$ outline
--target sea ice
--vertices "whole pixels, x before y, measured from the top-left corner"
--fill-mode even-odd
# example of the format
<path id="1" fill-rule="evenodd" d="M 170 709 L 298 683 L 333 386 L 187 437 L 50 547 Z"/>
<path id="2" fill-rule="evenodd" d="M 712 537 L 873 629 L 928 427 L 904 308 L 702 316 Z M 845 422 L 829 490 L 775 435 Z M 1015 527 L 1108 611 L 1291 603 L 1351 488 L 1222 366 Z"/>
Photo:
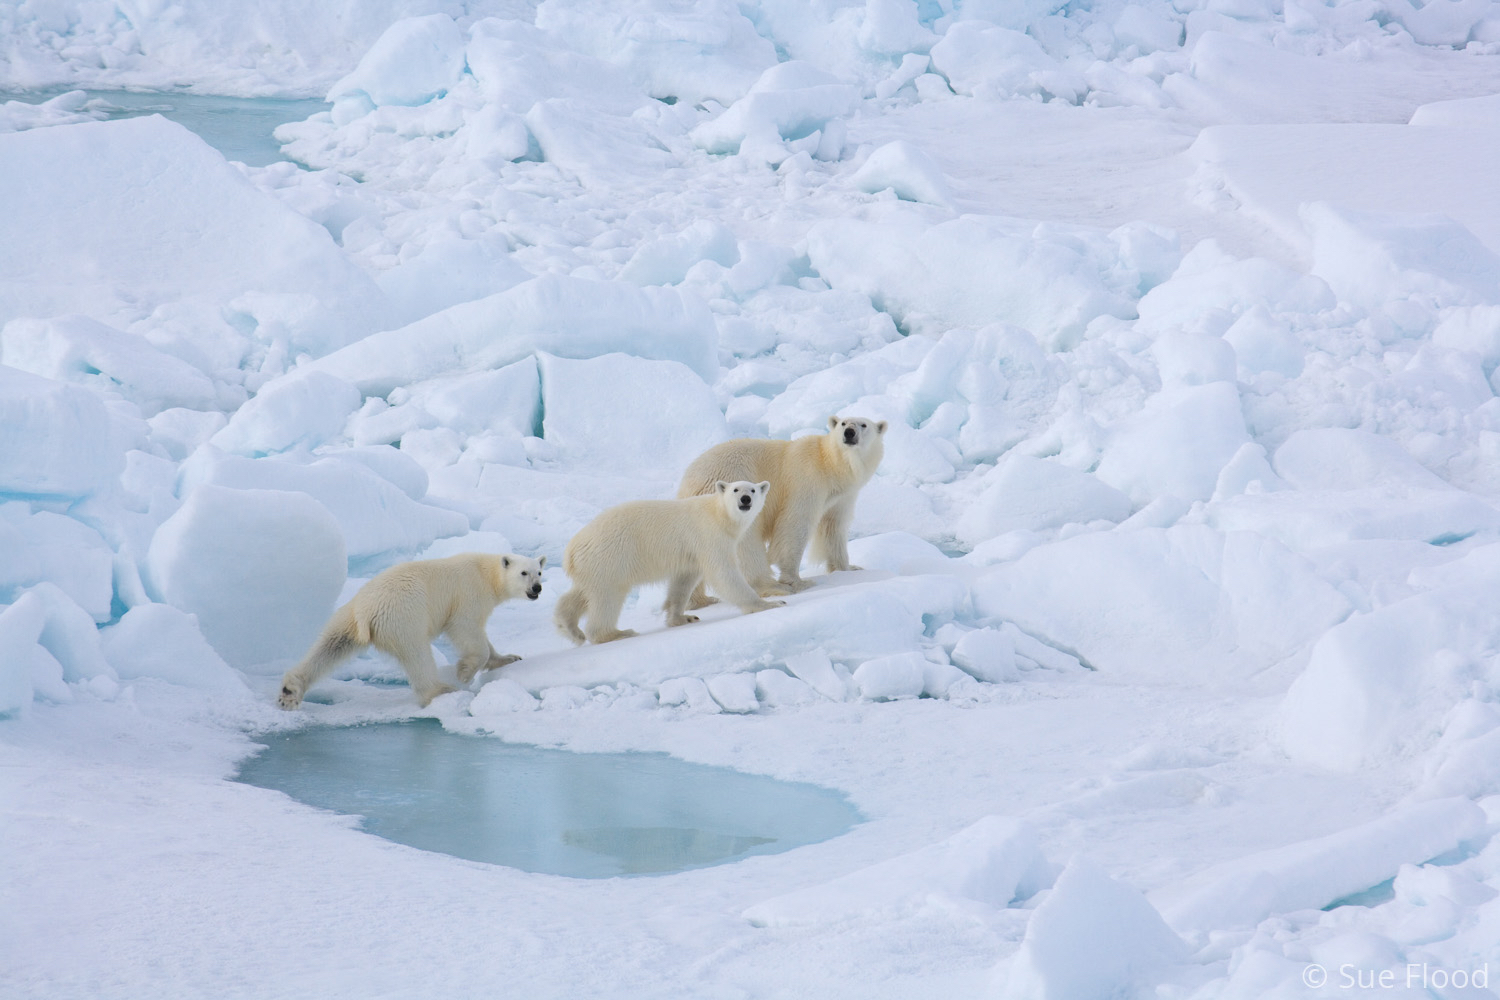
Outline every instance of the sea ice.
<path id="1" fill-rule="evenodd" d="M 199 628 L 225 662 L 242 669 L 274 660 L 301 657 L 331 612 L 348 571 L 343 536 L 337 521 L 321 503 L 304 493 L 262 489 L 238 489 L 204 483 L 188 494 L 181 508 L 156 531 L 144 564 L 153 598 L 197 616 Z"/>

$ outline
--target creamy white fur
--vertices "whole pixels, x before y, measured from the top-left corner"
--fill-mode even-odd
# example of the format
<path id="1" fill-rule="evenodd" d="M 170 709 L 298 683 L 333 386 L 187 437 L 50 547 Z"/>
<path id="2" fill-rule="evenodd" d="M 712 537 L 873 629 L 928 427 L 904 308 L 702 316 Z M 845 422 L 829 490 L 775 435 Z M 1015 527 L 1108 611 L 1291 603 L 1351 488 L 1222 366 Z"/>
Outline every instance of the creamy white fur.
<path id="1" fill-rule="evenodd" d="M 391 567 L 374 577 L 334 614 L 302 661 L 284 675 L 278 704 L 285 709 L 296 708 L 311 685 L 370 644 L 400 661 L 422 706 L 440 694 L 455 690 L 438 679 L 430 642 L 445 633 L 460 655 L 457 666 L 459 681 L 466 684 L 482 669 L 492 669 L 517 660 L 519 656 L 498 654 L 488 640 L 484 626 L 497 604 L 523 595 L 535 601 L 541 590 L 541 573 L 545 560 L 514 555 L 466 553 L 440 559 L 410 562 Z"/>
<path id="2" fill-rule="evenodd" d="M 570 539 L 563 565 L 574 587 L 558 601 L 554 619 L 560 632 L 578 644 L 587 641 L 599 643 L 635 635 L 634 631 L 617 629 L 618 616 L 632 587 L 667 580 L 667 624 L 673 627 L 698 620 L 684 612 L 690 595 L 702 579 L 744 612 L 765 610 L 783 603 L 762 600 L 746 581 L 737 564 L 736 549 L 765 504 L 770 482 L 718 481 L 705 495 L 673 500 L 649 500 L 624 503 L 603 512 Z M 580 630 L 579 620 L 587 616 L 587 630 Z"/>
<path id="3" fill-rule="evenodd" d="M 791 440 L 737 439 L 724 442 L 703 453 L 686 469 L 677 494 L 681 498 L 710 492 L 718 479 L 768 480 L 774 485 L 754 529 L 740 541 L 739 564 L 747 581 L 761 596 L 797 592 L 811 585 L 800 576 L 800 564 L 810 542 L 815 559 L 825 562 L 830 572 L 860 568 L 850 565 L 847 550 L 848 532 L 859 490 L 870 480 L 883 457 L 883 437 L 888 423 L 864 418 L 831 416 L 828 433 Z M 693 597 L 691 607 L 712 603 L 700 589 Z M 772 564 L 780 570 L 779 581 L 772 576 Z"/>

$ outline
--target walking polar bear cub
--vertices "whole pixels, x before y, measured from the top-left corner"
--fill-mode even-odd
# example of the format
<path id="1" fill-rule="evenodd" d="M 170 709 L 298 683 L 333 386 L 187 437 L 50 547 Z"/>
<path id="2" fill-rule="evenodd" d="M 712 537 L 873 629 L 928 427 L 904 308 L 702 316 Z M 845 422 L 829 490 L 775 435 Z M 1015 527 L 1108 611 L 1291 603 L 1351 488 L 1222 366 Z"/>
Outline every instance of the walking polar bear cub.
<path id="1" fill-rule="evenodd" d="M 436 696 L 455 690 L 438 679 L 430 644 L 438 635 L 446 633 L 460 655 L 457 666 L 459 682 L 466 684 L 482 669 L 491 669 L 519 660 L 519 656 L 497 654 L 484 631 L 487 620 L 499 602 L 523 595 L 534 601 L 541 595 L 541 574 L 546 558 L 467 553 L 440 559 L 404 563 L 385 570 L 366 583 L 349 602 L 336 611 L 302 661 L 284 675 L 278 704 L 285 709 L 296 709 L 310 686 L 355 654 L 371 645 L 399 660 L 422 707 Z"/>
<path id="2" fill-rule="evenodd" d="M 812 585 L 799 575 L 803 555 L 811 541 L 814 559 L 825 562 L 830 572 L 860 568 L 850 565 L 847 552 L 848 532 L 859 490 L 871 479 L 883 457 L 883 438 L 888 422 L 856 417 L 829 417 L 827 433 L 785 441 L 758 439 L 735 439 L 718 444 L 695 459 L 684 474 L 677 496 L 688 497 L 710 492 L 718 480 L 768 480 L 775 486 L 754 529 L 742 538 L 739 548 L 739 564 L 747 581 L 760 596 L 795 593 Z M 694 593 L 690 607 L 697 608 L 713 602 L 700 588 Z M 771 565 L 780 568 L 780 580 L 773 579 Z"/>
<path id="3" fill-rule="evenodd" d="M 567 545 L 563 565 L 574 587 L 557 602 L 554 619 L 559 631 L 575 643 L 603 643 L 637 634 L 617 627 L 619 615 L 630 590 L 641 584 L 668 581 L 667 625 L 678 626 L 698 620 L 684 611 L 690 595 L 704 578 L 723 597 L 747 613 L 778 607 L 785 602 L 762 600 L 742 576 L 736 557 L 736 548 L 765 506 L 770 483 L 719 480 L 703 495 L 680 499 L 632 501 L 607 509 L 582 528 Z M 583 616 L 587 616 L 586 631 L 578 626 Z"/>

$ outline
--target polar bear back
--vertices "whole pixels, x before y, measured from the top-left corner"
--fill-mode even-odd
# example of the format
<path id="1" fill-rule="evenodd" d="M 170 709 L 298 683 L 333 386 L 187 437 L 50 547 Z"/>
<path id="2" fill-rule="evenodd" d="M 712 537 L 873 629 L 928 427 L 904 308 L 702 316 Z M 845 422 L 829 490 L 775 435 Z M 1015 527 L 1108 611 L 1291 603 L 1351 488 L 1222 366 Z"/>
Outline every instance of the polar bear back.
<path id="1" fill-rule="evenodd" d="M 868 480 L 880 458 L 878 453 L 867 470 L 854 453 L 848 454 L 829 434 L 820 434 L 788 441 L 746 438 L 727 441 L 708 449 L 690 464 L 683 477 L 678 492 L 679 498 L 712 491 L 717 480 L 769 481 L 772 485 L 756 527 L 762 538 L 771 538 L 788 509 L 807 510 L 817 517 L 833 499 L 858 490 Z"/>
<path id="2" fill-rule="evenodd" d="M 505 557 L 482 553 L 463 553 L 445 558 L 404 563 L 383 571 L 362 587 L 348 605 L 355 618 L 370 636 L 397 631 L 408 635 L 424 630 L 430 639 L 442 633 L 452 621 L 476 617 L 483 621 L 499 602 L 523 595 L 515 570 L 519 566 L 505 567 Z"/>
<path id="3" fill-rule="evenodd" d="M 608 509 L 582 528 L 567 545 L 563 566 L 572 579 L 606 586 L 629 585 L 666 580 L 678 574 L 700 567 L 705 553 L 731 553 L 741 527 L 724 514 L 722 498 L 716 493 L 682 499 L 630 501 Z"/>

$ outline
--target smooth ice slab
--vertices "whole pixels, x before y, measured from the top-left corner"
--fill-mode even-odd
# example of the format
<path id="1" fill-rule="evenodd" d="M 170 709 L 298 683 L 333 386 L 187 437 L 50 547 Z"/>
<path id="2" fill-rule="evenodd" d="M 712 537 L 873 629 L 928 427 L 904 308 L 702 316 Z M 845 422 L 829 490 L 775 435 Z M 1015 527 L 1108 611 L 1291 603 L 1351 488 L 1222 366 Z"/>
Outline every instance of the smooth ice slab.
<path id="1" fill-rule="evenodd" d="M 450 733 L 431 719 L 411 722 L 350 727 L 316 727 L 261 736 L 268 748 L 244 762 L 237 780 L 280 791 L 307 804 L 360 817 L 366 832 L 421 849 L 542 873 L 590 878 L 671 873 L 784 851 L 838 836 L 863 818 L 840 792 L 685 761 L 654 753 L 578 754 Z"/>

